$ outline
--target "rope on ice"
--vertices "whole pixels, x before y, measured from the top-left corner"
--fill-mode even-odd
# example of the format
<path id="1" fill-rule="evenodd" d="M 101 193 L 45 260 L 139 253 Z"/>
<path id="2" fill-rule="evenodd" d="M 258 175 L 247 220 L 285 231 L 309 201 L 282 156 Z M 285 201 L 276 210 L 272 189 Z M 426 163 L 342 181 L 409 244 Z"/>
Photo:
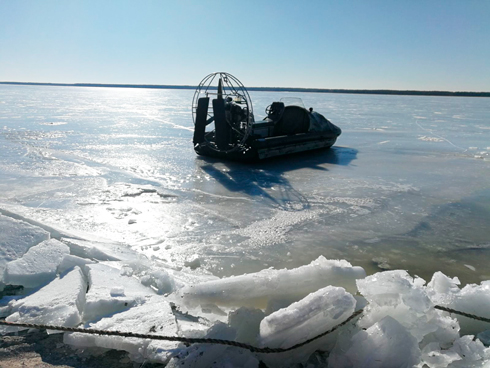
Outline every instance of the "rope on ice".
<path id="1" fill-rule="evenodd" d="M 473 319 L 481 321 L 490 323 L 490 319 L 488 318 L 482 317 L 472 314 L 464 312 L 453 310 L 453 309 L 437 305 L 433 308 L 451 313 L 457 314 Z"/>
<path id="2" fill-rule="evenodd" d="M 243 348 L 255 353 L 280 353 L 296 349 L 322 337 L 334 331 L 347 323 L 362 313 L 364 309 L 360 309 L 354 313 L 344 321 L 331 329 L 317 336 L 303 342 L 287 348 L 270 348 L 266 347 L 262 348 L 235 341 L 207 338 L 190 338 L 174 336 L 168 336 L 127 332 L 77 328 L 39 324 L 8 322 L 4 320 L 0 320 L 0 325 L 4 325 L 12 327 L 21 327 L 39 329 L 43 329 L 90 334 L 127 337 L 136 338 L 158 340 L 174 341 L 192 344 L 193 343 L 219 344 Z"/>
<path id="3" fill-rule="evenodd" d="M 0 325 L 4 325 L 14 327 L 19 327 L 54 330 L 60 331 L 102 335 L 117 336 L 136 338 L 158 340 L 174 341 L 192 344 L 193 343 L 219 344 L 243 348 L 255 353 L 280 353 L 293 350 L 308 344 L 335 331 L 360 315 L 365 310 L 362 308 L 355 312 L 343 322 L 326 331 L 321 334 L 310 339 L 287 348 L 279 348 L 257 347 L 247 344 L 234 341 L 208 338 L 190 338 L 174 336 L 168 336 L 127 332 L 77 328 L 39 324 L 8 322 L 4 320 L 0 320 Z M 433 308 L 440 310 L 460 315 L 477 320 L 490 323 L 490 319 L 459 311 L 441 306 L 437 305 Z"/>

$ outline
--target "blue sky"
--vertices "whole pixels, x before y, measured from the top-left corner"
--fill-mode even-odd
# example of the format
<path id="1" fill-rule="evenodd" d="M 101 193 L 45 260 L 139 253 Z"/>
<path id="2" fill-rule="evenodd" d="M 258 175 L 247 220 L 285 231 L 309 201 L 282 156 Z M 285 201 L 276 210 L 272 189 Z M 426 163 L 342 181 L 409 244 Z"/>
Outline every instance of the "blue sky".
<path id="1" fill-rule="evenodd" d="M 395 89 L 473 91 L 490 91 L 490 1 L 486 0 L 335 0 L 268 1 L 166 0 L 155 1 L 63 0 L 0 0 L 0 81 L 77 83 L 160 84 L 181 84 L 196 85 L 205 75 L 215 71 L 226 71 L 236 76 L 247 86 L 339 88 L 352 89 Z"/>

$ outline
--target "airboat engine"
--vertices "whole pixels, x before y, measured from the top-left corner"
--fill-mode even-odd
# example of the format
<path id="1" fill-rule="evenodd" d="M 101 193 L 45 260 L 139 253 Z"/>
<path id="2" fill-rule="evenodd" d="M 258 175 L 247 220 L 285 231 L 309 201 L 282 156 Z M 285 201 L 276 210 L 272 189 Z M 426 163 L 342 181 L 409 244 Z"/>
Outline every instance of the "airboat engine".
<path id="1" fill-rule="evenodd" d="M 244 148 L 245 143 L 250 134 L 253 122 L 254 122 L 252 105 L 250 97 L 247 91 L 240 81 L 230 74 L 222 72 L 210 74 L 204 78 L 196 89 L 193 100 L 193 116 L 195 127 L 193 141 L 195 148 L 204 145 L 209 149 L 221 153 L 226 153 L 236 151 Z M 206 127 L 214 122 L 214 129 L 206 133 Z"/>

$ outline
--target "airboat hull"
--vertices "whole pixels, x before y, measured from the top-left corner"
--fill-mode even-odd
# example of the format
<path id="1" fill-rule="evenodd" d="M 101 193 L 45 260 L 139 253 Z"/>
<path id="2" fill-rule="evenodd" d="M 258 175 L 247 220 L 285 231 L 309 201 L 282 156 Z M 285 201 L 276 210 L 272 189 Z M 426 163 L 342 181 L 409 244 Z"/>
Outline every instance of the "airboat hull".
<path id="1" fill-rule="evenodd" d="M 211 148 L 207 144 L 195 145 L 195 152 L 200 155 L 205 156 L 229 160 L 245 162 L 252 162 L 279 156 L 288 155 L 306 151 L 322 149 L 327 149 L 334 145 L 337 139 L 337 134 L 313 133 L 306 133 L 290 136 L 284 136 L 261 138 L 251 140 L 247 149 L 238 151 L 226 152 L 221 152 Z"/>

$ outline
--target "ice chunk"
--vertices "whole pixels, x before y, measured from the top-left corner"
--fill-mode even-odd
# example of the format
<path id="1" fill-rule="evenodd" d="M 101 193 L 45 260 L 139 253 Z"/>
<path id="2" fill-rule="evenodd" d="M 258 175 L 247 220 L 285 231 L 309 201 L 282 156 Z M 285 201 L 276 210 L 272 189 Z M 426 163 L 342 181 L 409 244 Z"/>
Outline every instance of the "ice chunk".
<path id="1" fill-rule="evenodd" d="M 386 316 L 390 316 L 400 323 L 420 342 L 425 338 L 430 341 L 437 340 L 445 347 L 458 337 L 459 326 L 455 320 L 434 309 L 433 304 L 427 294 L 427 290 L 419 279 L 414 279 L 404 270 L 380 272 L 357 281 L 359 290 L 369 303 L 365 309 L 364 314 L 358 324 L 364 328 L 368 328 Z"/>
<path id="2" fill-rule="evenodd" d="M 128 310 L 103 319 L 94 324 L 90 324 L 90 328 L 111 331 L 119 331 L 146 334 L 154 334 L 169 336 L 177 336 L 177 325 L 169 303 L 162 297 L 154 295 L 145 304 L 137 306 Z M 178 342 L 144 339 L 131 338 L 115 336 L 91 335 L 79 333 L 67 333 L 64 337 L 64 342 L 77 347 L 100 347 L 127 351 L 130 355 L 132 360 L 139 362 L 146 360 L 165 363 L 172 355 L 173 350 L 179 346 Z"/>
<path id="3" fill-rule="evenodd" d="M 69 249 L 67 245 L 55 239 L 50 239 L 44 241 L 37 245 L 32 247 L 19 259 L 9 262 L 5 267 L 3 279 L 5 284 L 16 285 L 21 285 L 27 288 L 35 288 L 46 284 L 56 277 L 57 268 L 64 256 L 69 254 Z"/>
<path id="4" fill-rule="evenodd" d="M 472 284 L 467 285 L 462 289 L 458 288 L 459 281 L 456 279 L 451 279 L 440 272 L 436 272 L 428 286 L 428 292 L 430 297 L 435 304 L 441 305 L 455 310 L 472 314 L 486 318 L 490 318 L 490 310 L 488 307 L 490 304 L 490 281 L 483 281 L 480 285 Z M 461 334 L 465 335 L 470 334 L 477 334 L 485 330 L 490 329 L 490 323 L 480 321 L 455 314 L 456 317 L 461 327 Z"/>
<path id="5" fill-rule="evenodd" d="M 444 368 L 453 362 L 463 359 L 456 352 L 448 350 L 441 350 L 440 344 L 437 342 L 433 342 L 426 345 L 422 351 L 422 364 L 426 365 L 430 368 Z"/>
<path id="6" fill-rule="evenodd" d="M 207 281 L 216 280 L 220 279 L 207 271 L 201 268 L 196 269 L 195 271 L 187 268 L 184 268 L 180 270 L 172 269 L 167 266 L 165 269 L 172 278 L 175 286 L 175 290 L 180 289 L 187 285 L 201 283 Z"/>
<path id="7" fill-rule="evenodd" d="M 214 276 L 208 271 L 201 268 L 194 270 L 187 268 L 182 268 L 173 266 L 159 260 L 154 259 L 150 260 L 141 255 L 130 260 L 125 260 L 122 264 L 122 273 L 129 276 L 133 275 L 140 278 L 143 285 L 154 288 L 160 294 L 165 294 L 170 293 L 185 286 L 205 281 L 218 279 L 218 277 Z"/>
<path id="8" fill-rule="evenodd" d="M 125 292 L 123 287 L 119 286 L 115 286 L 117 287 L 113 287 L 110 291 L 110 295 L 113 297 L 121 296 L 125 296 Z"/>
<path id="9" fill-rule="evenodd" d="M 50 238 L 50 236 L 48 232 L 42 229 L 19 220 L 16 220 L 0 214 L 0 229 L 3 229 L 0 233 L 0 283 L 4 271 L 5 265 L 9 262 L 19 258 L 31 247 L 41 242 Z M 0 285 L 0 291 L 2 289 Z"/>
<path id="10" fill-rule="evenodd" d="M 200 368 L 204 367 L 221 368 L 258 368 L 263 366 L 254 354 L 247 350 L 221 345 L 192 345 L 177 356 L 172 358 L 166 368 Z"/>
<path id="11" fill-rule="evenodd" d="M 178 307 L 173 310 L 178 328 L 179 334 L 180 335 L 188 337 L 194 337 L 199 338 L 204 337 L 207 331 L 213 323 L 207 319 L 198 317 L 187 313 L 182 311 Z M 258 332 L 258 326 L 257 329 Z"/>
<path id="12" fill-rule="evenodd" d="M 447 297 L 451 300 L 451 295 L 445 295 L 450 294 L 459 293 L 460 290 L 458 286 L 461 284 L 457 277 L 452 278 L 452 279 L 448 277 L 441 272 L 437 270 L 434 274 L 431 280 L 427 286 L 434 292 L 431 293 L 432 297 L 433 295 L 432 300 L 438 302 L 444 302 L 444 300 L 436 300 L 436 298 L 440 296 L 443 297 Z"/>
<path id="13" fill-rule="evenodd" d="M 417 311 L 423 313 L 427 311 L 432 305 L 430 299 L 422 289 L 414 284 L 414 279 L 405 271 L 398 270 L 390 271 L 380 272 L 357 281 L 357 285 L 362 295 L 367 299 L 369 303 L 379 306 L 394 306 L 400 304 L 404 304 Z"/>
<path id="14" fill-rule="evenodd" d="M 327 331 L 346 320 L 354 312 L 356 301 L 353 296 L 340 287 L 328 286 L 306 296 L 301 300 L 264 318 L 260 324 L 260 345 L 272 348 L 287 348 L 315 337 Z M 276 357 L 264 356 L 263 358 L 267 366 L 293 366 L 293 364 L 306 362 L 309 356 L 317 350 L 330 350 L 334 344 L 335 334 L 330 334 L 292 351 L 281 354 L 280 358 Z"/>
<path id="15" fill-rule="evenodd" d="M 201 258 L 198 254 L 191 256 L 184 264 L 184 266 L 194 269 L 201 267 L 201 262 L 202 264 Z"/>
<path id="16" fill-rule="evenodd" d="M 265 315 L 263 311 L 259 309 L 253 309 L 242 307 L 232 312 L 228 316 L 228 324 L 236 330 L 236 335 L 235 340 L 241 342 L 247 343 L 252 345 L 256 345 L 260 330 L 260 324 L 263 319 Z"/>
<path id="17" fill-rule="evenodd" d="M 126 310 L 138 304 L 143 304 L 147 298 L 155 294 L 152 289 L 144 286 L 135 277 L 121 275 L 121 271 L 118 269 L 105 264 L 89 264 L 85 266 L 87 270 L 89 287 L 86 297 L 86 304 L 83 316 L 83 321 L 95 321 L 103 317 Z"/>
<path id="18" fill-rule="evenodd" d="M 180 291 L 186 305 L 195 306 L 199 304 L 208 304 L 246 306 L 264 308 L 271 299 L 290 299 L 290 301 L 296 301 L 315 291 L 328 285 L 341 286 L 354 293 L 357 291 L 355 280 L 365 277 L 365 270 L 360 267 L 354 267 L 345 260 L 328 260 L 322 256 L 307 265 L 291 270 L 284 269 L 280 270 L 267 269 L 260 272 L 225 278 L 214 281 L 210 281 L 186 287 Z"/>
<path id="19" fill-rule="evenodd" d="M 353 296 L 340 287 L 328 286 L 310 294 L 301 300 L 264 318 L 260 324 L 260 333 L 261 345 L 273 348 L 280 347 L 285 348 L 307 340 L 320 334 L 328 330 L 347 319 L 354 311 L 356 302 Z"/>
<path id="20" fill-rule="evenodd" d="M 259 362 L 256 356 L 248 350 L 217 344 L 194 344 L 187 348 L 181 350 L 177 355 L 172 358 L 166 368 L 198 368 L 205 367 L 228 368 L 259 368 Z M 213 339 L 234 340 L 236 335 L 236 330 L 223 323 L 217 323 L 209 329 L 204 337 Z"/>
<path id="21" fill-rule="evenodd" d="M 351 342 L 351 346 L 342 354 L 338 350 L 333 352 L 328 359 L 329 366 L 341 368 L 346 367 L 361 367 L 365 368 L 378 367 L 388 367 L 411 368 L 419 363 L 421 355 L 416 339 L 399 323 L 389 315 L 369 328 L 365 331 L 361 331 L 354 335 Z"/>
<path id="22" fill-rule="evenodd" d="M 83 258 L 68 254 L 63 257 L 63 258 L 58 267 L 57 271 L 60 275 L 68 271 L 73 269 L 75 266 L 79 266 L 81 268 L 85 265 L 94 263 L 94 262 L 88 259 Z"/>
<path id="23" fill-rule="evenodd" d="M 169 274 L 166 270 L 160 269 L 150 271 L 148 275 L 143 276 L 141 279 L 141 283 L 146 286 L 151 286 L 155 288 L 159 294 L 171 293 L 176 288 L 174 279 Z"/>
<path id="24" fill-rule="evenodd" d="M 449 350 L 456 353 L 462 358 L 461 361 L 458 361 L 452 366 L 457 367 L 465 368 L 470 367 L 483 367 L 482 363 L 486 363 L 484 367 L 488 367 L 490 364 L 490 348 L 485 348 L 481 341 L 475 340 L 473 335 L 466 335 L 455 341 L 453 347 Z"/>
<path id="25" fill-rule="evenodd" d="M 72 254 L 80 257 L 102 261 L 117 261 L 124 260 L 133 261 L 142 256 L 130 248 L 123 244 L 97 241 L 90 241 L 79 239 L 70 238 L 62 239 L 69 246 Z"/>
<path id="26" fill-rule="evenodd" d="M 28 296 L 22 299 L 10 302 L 7 307 L 11 314 L 5 320 L 12 322 L 22 322 L 63 326 L 72 327 L 77 326 L 81 321 L 81 314 L 85 305 L 85 293 L 87 285 L 84 276 L 79 267 L 75 267 L 75 269 L 62 277 L 56 279 L 35 293 Z M 10 327 L 7 329 L 11 330 L 14 328 Z"/>

